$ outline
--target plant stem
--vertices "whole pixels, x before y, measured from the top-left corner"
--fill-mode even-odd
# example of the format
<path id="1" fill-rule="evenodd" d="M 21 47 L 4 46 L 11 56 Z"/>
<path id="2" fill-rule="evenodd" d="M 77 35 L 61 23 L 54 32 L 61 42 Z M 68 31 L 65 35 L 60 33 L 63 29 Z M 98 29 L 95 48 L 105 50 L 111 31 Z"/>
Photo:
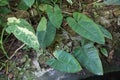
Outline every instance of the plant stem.
<path id="1" fill-rule="evenodd" d="M 5 51 L 3 43 L 3 37 L 5 30 L 5 28 L 3 28 L 1 35 L 1 41 L 0 39 L 1 47 L 1 48 L 4 54 L 7 58 L 9 58 L 6 51 Z"/>
<path id="2" fill-rule="evenodd" d="M 66 14 L 72 16 L 72 13 L 66 11 L 62 11 L 63 14 Z"/>
<path id="3" fill-rule="evenodd" d="M 19 50 L 25 46 L 25 44 L 23 44 L 18 48 L 17 48 L 13 54 L 12 53 L 12 57 L 11 55 L 9 59 L 12 59 Z"/>

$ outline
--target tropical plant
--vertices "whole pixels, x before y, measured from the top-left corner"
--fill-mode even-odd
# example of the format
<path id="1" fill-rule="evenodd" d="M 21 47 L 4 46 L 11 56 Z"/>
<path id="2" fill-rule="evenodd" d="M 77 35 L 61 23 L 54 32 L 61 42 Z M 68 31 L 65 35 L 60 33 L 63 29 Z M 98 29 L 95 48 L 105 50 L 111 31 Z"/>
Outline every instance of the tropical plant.
<path id="1" fill-rule="evenodd" d="M 83 66 L 91 72 L 98 75 L 102 75 L 103 73 L 103 69 L 100 57 L 99 55 L 100 55 L 98 48 L 94 45 L 95 43 L 100 45 L 104 45 L 105 43 L 105 38 L 112 39 L 112 36 L 110 32 L 108 31 L 102 26 L 96 23 L 86 15 L 82 13 L 78 12 L 73 12 L 72 15 L 67 15 L 67 16 L 62 14 L 62 9 L 56 3 L 60 1 L 61 0 L 40 0 L 42 1 L 36 0 L 21 0 L 20 4 L 23 4 L 28 7 L 21 8 L 23 7 L 19 5 L 18 8 L 25 9 L 26 9 L 34 7 L 38 12 L 38 14 L 41 14 L 42 16 L 36 29 L 34 29 L 32 25 L 26 20 L 21 18 L 12 17 L 8 17 L 7 22 L 8 23 L 4 25 L 6 26 L 2 28 L 2 31 L 0 40 L 1 48 L 8 59 L 9 59 L 9 57 L 5 51 L 3 45 L 3 39 L 4 31 L 5 31 L 10 34 L 12 33 L 17 39 L 21 41 L 26 45 L 32 48 L 38 52 L 39 54 L 39 49 L 45 49 L 49 46 L 51 45 L 54 40 L 56 33 L 57 30 L 62 29 L 61 25 L 63 21 L 64 20 L 65 20 L 71 29 L 76 33 L 81 36 L 80 45 L 81 46 L 73 50 L 73 52 L 69 53 L 63 50 L 55 50 L 53 54 L 53 58 L 47 61 L 47 64 L 56 69 L 62 71 L 72 73 L 78 72 L 82 70 L 81 64 Z M 5 6 L 9 4 L 9 1 L 7 0 L 0 0 L 0 6 Z M 106 56 L 108 56 L 106 49 L 102 48 L 101 49 L 101 53 Z M 7 6 L 3 8 L 7 10 L 4 12 L 8 13 L 10 11 Z M 72 6 L 72 0 L 67 0 Z M 1 11 L 3 9 L 1 8 L 0 8 Z M 1 18 L 0 20 L 3 21 Z"/>

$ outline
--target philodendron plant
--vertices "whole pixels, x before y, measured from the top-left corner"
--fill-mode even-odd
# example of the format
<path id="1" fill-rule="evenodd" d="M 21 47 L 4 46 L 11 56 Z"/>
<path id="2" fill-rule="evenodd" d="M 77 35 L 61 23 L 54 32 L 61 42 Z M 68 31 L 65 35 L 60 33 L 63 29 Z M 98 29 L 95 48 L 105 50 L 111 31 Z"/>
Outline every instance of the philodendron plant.
<path id="1" fill-rule="evenodd" d="M 62 11 L 57 4 L 53 8 L 53 6 L 46 4 L 44 4 L 48 6 L 45 9 L 45 13 L 47 14 L 47 18 L 46 16 L 41 17 L 41 19 L 37 27 L 36 32 L 33 28 L 25 19 L 18 18 L 18 19 L 14 17 L 9 17 L 8 19 L 6 31 L 10 34 L 12 33 L 18 39 L 30 47 L 37 51 L 39 51 L 40 48 L 44 48 L 44 49 L 50 45 L 53 41 L 55 37 L 57 28 L 58 29 L 61 28 L 61 25 L 63 21 L 63 18 L 65 19 L 67 23 L 71 29 L 82 37 L 81 41 L 81 47 L 79 47 L 74 50 L 73 50 L 72 54 L 69 53 L 63 50 L 55 50 L 53 54 L 55 56 L 46 62 L 46 63 L 55 69 L 66 72 L 73 73 L 81 71 L 82 69 L 81 65 L 83 66 L 91 72 L 98 75 L 102 75 L 103 73 L 103 69 L 101 61 L 99 56 L 99 52 L 97 48 L 94 45 L 94 43 L 101 44 L 99 45 L 104 45 L 105 43 L 105 37 L 109 39 L 112 39 L 112 37 L 110 33 L 103 27 L 101 25 L 97 24 L 92 20 L 84 14 L 77 12 L 73 12 L 72 16 L 70 16 L 64 18 L 63 16 Z M 34 3 L 34 0 L 30 0 L 31 2 L 32 3 L 27 3 L 28 0 L 24 0 L 27 5 L 29 5 L 30 8 L 33 3 Z M 102 53 L 106 56 L 108 56 L 106 51 L 105 49 L 101 49 Z"/>

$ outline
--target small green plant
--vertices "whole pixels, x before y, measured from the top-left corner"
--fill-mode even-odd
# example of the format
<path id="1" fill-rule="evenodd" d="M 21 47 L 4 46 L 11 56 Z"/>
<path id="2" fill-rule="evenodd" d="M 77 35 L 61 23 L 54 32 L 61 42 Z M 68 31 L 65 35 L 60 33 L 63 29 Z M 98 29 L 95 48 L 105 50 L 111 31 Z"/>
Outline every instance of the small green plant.
<path id="1" fill-rule="evenodd" d="M 21 18 L 12 17 L 8 17 L 6 26 L 3 28 L 2 29 L 1 38 L 0 42 L 1 48 L 8 59 L 9 59 L 9 57 L 4 49 L 3 44 L 3 37 L 5 29 L 6 31 L 6 32 L 10 34 L 12 33 L 17 39 L 21 41 L 26 45 L 32 48 L 38 52 L 39 54 L 39 49 L 45 49 L 51 45 L 54 40 L 56 33 L 57 30 L 62 29 L 61 25 L 63 21 L 63 20 L 67 22 L 68 25 L 73 31 L 81 36 L 80 45 L 81 46 L 73 50 L 73 52 L 69 53 L 63 50 L 55 50 L 53 54 L 53 58 L 47 61 L 47 64 L 56 69 L 62 71 L 72 73 L 78 72 L 82 70 L 81 64 L 83 66 L 91 72 L 98 75 L 102 75 L 103 73 L 103 69 L 99 54 L 98 48 L 94 45 L 96 43 L 100 45 L 104 45 L 105 43 L 105 38 L 112 39 L 112 36 L 110 32 L 100 25 L 96 23 L 91 19 L 84 14 L 79 12 L 74 12 L 70 15 L 66 15 L 68 16 L 62 14 L 62 9 L 56 3 L 60 0 L 40 0 L 42 1 L 36 0 L 21 0 L 22 3 L 19 3 L 22 4 L 23 4 L 27 6 L 25 9 L 31 8 L 34 7 L 38 12 L 38 14 L 41 14 L 40 20 L 38 25 L 36 29 L 34 29 L 32 25 L 26 20 Z M 5 6 L 9 4 L 10 3 L 6 0 L 0 0 L 0 6 Z M 108 56 L 106 49 L 102 48 L 101 49 L 101 53 L 106 56 Z M 69 4 L 70 3 L 72 6 L 72 0 L 67 0 Z M 18 8 L 23 8 L 19 5 Z M 0 9 L 1 11 L 1 7 Z"/>
<path id="2" fill-rule="evenodd" d="M 75 50 L 73 54 L 77 60 L 81 63 L 81 65 L 82 65 L 87 68 L 89 71 L 93 72 L 94 74 L 101 75 L 103 74 L 102 64 L 100 58 L 99 58 L 99 53 L 98 50 L 97 50 L 94 45 L 95 42 L 99 44 L 104 44 L 105 43 L 105 38 L 104 37 L 107 37 L 107 38 L 112 39 L 112 37 L 111 34 L 104 28 L 103 27 L 97 24 L 94 22 L 89 18 L 86 15 L 76 12 L 73 13 L 73 17 L 69 17 L 67 19 L 68 24 L 74 32 L 74 31 L 77 33 L 81 36 L 83 37 L 82 40 L 80 41 L 82 45 L 81 46 L 80 48 L 77 48 L 77 50 L 75 49 Z M 72 65 L 68 67 L 68 66 L 66 67 L 64 64 L 63 66 L 65 66 L 63 69 L 65 69 L 66 70 L 66 72 L 70 72 L 71 71 L 72 72 L 73 69 L 72 68 L 77 63 L 73 64 L 71 63 L 71 59 L 69 57 L 68 60 L 69 62 L 66 61 L 66 62 L 65 61 L 61 61 L 62 60 L 66 59 L 67 57 L 62 57 L 63 54 L 62 51 L 57 51 L 57 52 L 55 50 L 54 55 L 57 58 L 53 60 L 52 58 L 50 61 L 48 61 L 48 64 L 50 65 L 56 69 L 58 69 L 62 71 L 63 71 L 62 68 L 59 68 L 59 66 L 61 66 L 58 61 L 60 61 L 60 62 L 65 62 L 68 65 L 68 63 L 70 63 Z M 75 72 L 77 72 L 82 69 L 80 67 L 76 67 L 76 70 L 78 68 L 78 71 Z M 70 70 L 70 71 L 67 71 L 67 70 Z M 55 60 L 57 59 L 58 61 Z M 58 56 L 58 54 L 60 55 Z M 72 59 L 73 61 L 74 59 Z M 57 52 L 59 52 L 57 53 Z M 68 54 L 66 53 L 66 54 Z M 69 54 L 69 55 L 71 55 Z M 62 58 L 64 58 L 62 59 Z M 74 71 L 73 71 L 74 72 Z"/>
<path id="3" fill-rule="evenodd" d="M 81 41 L 80 41 L 82 45 L 81 46 L 80 48 L 75 49 L 73 55 L 70 54 L 62 50 L 56 50 L 53 54 L 55 58 L 48 60 L 47 64 L 48 64 L 54 68 L 59 70 L 61 71 L 70 72 L 72 73 L 80 71 L 82 69 L 80 65 L 82 65 L 95 74 L 100 75 L 104 74 L 103 73 L 103 70 L 101 61 L 99 55 L 99 53 L 97 49 L 94 45 L 94 43 L 103 44 L 101 45 L 105 44 L 105 37 L 112 39 L 112 37 L 110 33 L 104 28 L 101 26 L 97 24 L 85 15 L 81 13 L 77 12 L 74 12 L 72 16 L 66 18 L 66 20 L 70 28 L 77 33 L 82 37 L 83 37 Z M 13 33 L 15 36 L 17 38 L 27 45 L 31 47 L 37 51 L 39 51 L 39 48 L 43 48 L 44 49 L 50 45 L 53 41 L 55 37 L 56 31 L 56 29 L 60 29 L 61 27 L 62 22 L 63 18 L 62 11 L 59 7 L 58 5 L 51 6 L 46 4 L 47 6 L 47 7 L 45 11 L 48 17 L 48 19 L 47 20 L 46 16 L 42 17 L 40 22 L 39 23 L 37 29 L 35 34 L 35 32 L 31 25 L 25 20 L 23 19 L 12 18 L 8 18 L 8 26 L 5 30 L 9 33 Z M 30 8 L 34 0 L 30 1 L 27 1 L 25 2 Z"/>

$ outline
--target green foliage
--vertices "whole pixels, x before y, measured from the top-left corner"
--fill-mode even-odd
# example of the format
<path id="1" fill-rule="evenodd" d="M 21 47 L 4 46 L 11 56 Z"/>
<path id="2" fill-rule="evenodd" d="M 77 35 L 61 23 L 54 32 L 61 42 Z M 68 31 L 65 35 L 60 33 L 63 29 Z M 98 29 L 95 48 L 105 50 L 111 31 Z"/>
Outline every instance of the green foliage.
<path id="1" fill-rule="evenodd" d="M 0 9 L 0 13 L 5 14 L 7 14 L 11 12 L 11 10 L 6 7 L 1 7 Z"/>
<path id="2" fill-rule="evenodd" d="M 76 59 L 70 54 L 62 50 L 58 50 L 53 53 L 53 54 L 55 58 L 50 59 L 47 63 L 48 64 L 54 68 L 58 70 L 66 72 L 73 73 L 80 71 L 82 69 L 80 65 Z"/>
<path id="3" fill-rule="evenodd" d="M 81 70 L 80 64 L 76 61 L 78 60 L 81 64 L 82 65 L 95 74 L 100 75 L 104 74 L 103 73 L 103 71 L 101 61 L 97 50 L 93 44 L 96 42 L 100 44 L 104 44 L 105 40 L 104 37 L 106 37 L 110 39 L 112 39 L 112 37 L 111 35 L 106 29 L 92 21 L 92 20 L 85 15 L 77 12 L 73 12 L 73 17 L 69 17 L 68 16 L 67 21 L 69 25 L 73 30 L 74 31 L 84 38 L 86 38 L 81 40 L 82 45 L 81 48 L 77 49 L 77 52 L 76 49 L 74 53 L 77 60 L 72 55 L 62 50 L 55 51 L 53 54 L 55 58 L 50 59 L 47 63 L 54 68 L 61 71 L 70 72 L 72 73 L 77 72 Z M 60 28 L 62 21 L 63 18 L 61 9 L 56 5 L 53 7 L 49 5 L 47 5 L 47 8 L 46 12 L 49 19 L 47 22 L 47 19 L 44 17 L 42 17 L 40 22 L 39 23 L 36 31 L 36 35 L 35 36 L 35 32 L 31 25 L 26 21 L 24 19 L 8 18 L 8 28 L 5 30 L 9 33 L 13 33 L 15 36 L 17 38 L 29 46 L 37 50 L 40 48 L 45 48 L 49 46 L 53 41 L 56 33 L 56 28 Z M 87 41 L 87 45 L 86 43 Z M 89 40 L 86 40 L 87 39 Z M 91 42 L 92 41 L 94 42 Z"/>
<path id="4" fill-rule="evenodd" d="M 40 3 L 47 4 L 51 4 L 52 0 L 37 0 L 39 4 Z"/>
<path id="5" fill-rule="evenodd" d="M 22 1 L 18 4 L 17 8 L 18 6 L 18 9 L 23 10 L 27 10 L 29 8 L 23 0 L 20 0 Z"/>
<path id="6" fill-rule="evenodd" d="M 44 12 L 45 11 L 46 11 L 48 5 L 46 4 L 40 4 L 39 7 L 40 10 Z"/>
<path id="7" fill-rule="evenodd" d="M 62 17 L 62 12 L 58 5 L 55 5 L 55 7 L 53 7 L 49 5 L 47 7 L 47 11 L 46 11 L 49 19 L 52 24 L 57 28 L 60 28 L 62 22 L 63 16 Z"/>
<path id="8" fill-rule="evenodd" d="M 74 54 L 75 56 L 81 64 L 85 67 L 87 68 L 85 69 L 87 69 L 91 72 L 98 75 L 102 75 L 103 74 L 103 70 L 101 61 L 99 57 L 98 51 L 93 44 L 93 42 L 90 42 L 86 44 L 81 47 L 76 49 L 75 51 L 74 49 Z"/>
<path id="9" fill-rule="evenodd" d="M 110 32 L 105 29 L 105 28 L 100 25 L 99 26 L 99 27 L 102 32 L 104 36 L 105 37 L 111 39 L 112 39 L 112 36 Z"/>
<path id="10" fill-rule="evenodd" d="M 100 48 L 101 53 L 105 56 L 108 57 L 108 53 L 106 49 L 104 48 Z"/>
<path id="11" fill-rule="evenodd" d="M 0 6 L 4 6 L 9 4 L 8 1 L 9 0 L 0 0 Z"/>
<path id="12" fill-rule="evenodd" d="M 102 44 L 104 44 L 105 40 L 104 41 L 104 36 L 96 23 L 93 22 L 93 21 L 83 14 L 76 12 L 74 13 L 73 14 L 73 19 L 72 17 L 68 17 L 67 20 L 68 23 L 71 28 L 77 33 L 83 37 L 95 42 Z"/>
<path id="13" fill-rule="evenodd" d="M 10 17 L 12 18 L 8 18 L 8 20 L 7 25 L 11 26 L 15 26 L 15 25 L 26 28 L 27 29 L 33 33 L 35 34 L 35 32 L 32 26 L 24 19 L 18 19 L 14 17 Z M 10 31 L 9 33 L 11 33 Z"/>
<path id="14" fill-rule="evenodd" d="M 49 46 L 53 41 L 56 33 L 56 28 L 54 27 L 53 26 L 49 21 L 47 24 L 47 19 L 44 17 L 43 17 L 40 22 L 37 28 L 37 34 L 36 32 L 38 39 L 39 43 L 41 48 L 45 48 Z"/>
<path id="15" fill-rule="evenodd" d="M 17 39 L 21 40 L 23 42 L 27 45 L 35 49 L 36 50 L 40 49 L 39 48 L 39 44 L 36 36 L 34 32 L 34 30 L 28 22 L 23 19 L 9 18 L 8 19 L 8 26 L 6 30 L 8 33 L 13 33 Z"/>
<path id="16" fill-rule="evenodd" d="M 30 7 L 34 4 L 35 0 L 23 0 L 26 4 L 26 5 Z"/>
<path id="17" fill-rule="evenodd" d="M 5 24 L 4 30 L 5 28 L 6 30 L 6 32 L 10 34 L 12 33 L 18 40 L 22 41 L 22 42 L 30 47 L 31 47 L 37 51 L 39 50 L 39 48 L 45 49 L 51 45 L 54 40 L 56 34 L 56 30 L 61 29 L 61 25 L 63 21 L 63 19 L 67 21 L 67 23 L 72 30 L 80 35 L 82 38 L 80 41 L 81 45 L 79 45 L 80 47 L 74 50 L 74 54 L 71 54 L 62 50 L 55 50 L 55 52 L 53 54 L 54 57 L 49 60 L 48 60 L 47 64 L 56 69 L 62 71 L 72 73 L 78 72 L 78 71 L 82 70 L 81 65 L 83 66 L 91 72 L 98 75 L 102 75 L 103 74 L 103 70 L 101 61 L 99 55 L 98 49 L 94 46 L 94 43 L 101 44 L 105 44 L 105 37 L 109 39 L 112 39 L 112 36 L 110 32 L 100 25 L 97 24 L 92 20 L 84 14 L 77 12 L 73 12 L 72 18 L 69 14 L 67 16 L 63 14 L 62 15 L 62 10 L 56 3 L 61 0 L 21 0 L 21 1 L 17 7 L 19 9 L 25 10 L 30 9 L 31 14 L 33 12 L 32 9 L 36 9 L 37 16 L 41 16 L 39 18 L 41 19 L 38 24 L 37 29 L 32 26 L 24 19 L 12 17 L 8 17 L 8 19 L 7 23 L 2 19 L 6 18 L 0 15 L 1 19 L 0 20 L 0 25 L 4 26 L 3 25 L 4 22 Z M 5 15 L 9 13 L 11 10 L 5 5 L 9 5 L 8 0 L 0 0 L 0 6 L 5 6 L 1 8 L 0 9 L 0 14 L 4 14 Z M 100 48 L 103 55 L 107 56 L 108 58 L 108 54 L 106 49 L 102 48 Z M 0 43 L 4 42 L 2 41 L 4 33 L 4 31 L 2 31 L 2 35 L 0 39 Z M 72 6 L 72 0 L 67 0 L 69 4 L 70 3 Z M 3 52 L 4 50 L 5 55 L 7 55 L 3 47 L 3 43 L 2 46 L 1 44 Z M 30 16 L 28 17 L 33 19 L 34 16 Z M 32 20 L 30 18 L 31 22 L 32 24 Z M 106 0 L 109 1 L 111 0 Z"/>

